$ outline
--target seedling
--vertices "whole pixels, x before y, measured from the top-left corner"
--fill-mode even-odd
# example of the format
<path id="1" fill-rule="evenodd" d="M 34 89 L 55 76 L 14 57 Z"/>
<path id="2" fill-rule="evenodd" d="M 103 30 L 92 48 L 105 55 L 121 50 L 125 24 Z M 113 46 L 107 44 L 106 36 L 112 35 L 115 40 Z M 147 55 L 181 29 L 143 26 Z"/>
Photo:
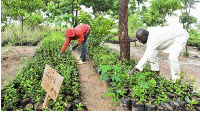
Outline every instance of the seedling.
<path id="1" fill-rule="evenodd" d="M 77 104 L 76 103 L 77 109 L 81 111 L 83 106 L 83 104 L 81 102 Z"/>

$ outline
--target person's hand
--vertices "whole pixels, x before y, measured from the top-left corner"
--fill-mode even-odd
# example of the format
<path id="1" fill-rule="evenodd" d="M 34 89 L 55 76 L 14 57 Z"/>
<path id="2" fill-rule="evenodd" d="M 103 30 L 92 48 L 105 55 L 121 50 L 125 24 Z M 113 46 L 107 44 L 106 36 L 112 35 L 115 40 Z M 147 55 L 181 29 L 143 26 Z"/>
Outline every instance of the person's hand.
<path id="1" fill-rule="evenodd" d="M 59 60 L 60 59 L 62 54 L 63 54 L 62 50 L 58 56 Z"/>
<path id="2" fill-rule="evenodd" d="M 155 71 L 157 75 L 160 75 L 160 71 Z"/>
<path id="3" fill-rule="evenodd" d="M 73 46 L 72 49 L 73 50 L 75 50 L 78 46 L 78 44 L 77 44 Z"/>
<path id="4" fill-rule="evenodd" d="M 132 42 L 136 42 L 137 40 L 138 39 L 134 38 L 129 37 L 129 41 Z"/>
<path id="5" fill-rule="evenodd" d="M 151 72 L 154 72 L 158 75 L 160 75 L 160 71 L 152 71 L 151 69 Z"/>
<path id="6" fill-rule="evenodd" d="M 129 75 L 133 75 L 135 71 L 140 71 L 136 68 L 133 68 L 133 69 L 129 71 Z"/>
<path id="7" fill-rule="evenodd" d="M 73 50 L 75 50 L 77 46 L 73 46 L 72 49 Z"/>
<path id="8" fill-rule="evenodd" d="M 61 58 L 61 54 L 59 54 L 58 56 L 59 60 Z"/>

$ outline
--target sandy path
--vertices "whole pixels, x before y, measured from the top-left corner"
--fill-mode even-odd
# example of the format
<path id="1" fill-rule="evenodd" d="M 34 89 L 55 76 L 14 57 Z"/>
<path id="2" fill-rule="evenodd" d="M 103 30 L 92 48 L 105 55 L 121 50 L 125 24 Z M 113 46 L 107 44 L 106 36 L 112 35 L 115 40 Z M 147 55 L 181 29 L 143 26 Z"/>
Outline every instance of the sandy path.
<path id="1" fill-rule="evenodd" d="M 79 74 L 79 78 L 81 86 L 81 90 L 82 94 L 81 99 L 84 104 L 86 104 L 88 111 L 121 111 L 120 107 L 115 107 L 113 103 L 111 103 L 110 98 L 106 97 L 107 98 L 103 98 L 102 96 L 108 89 L 108 88 L 105 82 L 101 82 L 99 79 L 99 75 L 97 74 L 96 73 L 93 67 L 93 61 L 88 58 L 87 59 L 87 64 L 79 65 L 78 64 Z M 80 52 L 77 50 L 76 50 L 72 52 L 76 58 L 80 56 Z"/>
<path id="2" fill-rule="evenodd" d="M 181 70 L 185 76 L 186 77 L 182 80 L 189 82 L 189 78 L 193 78 L 196 79 L 196 82 L 194 82 L 195 86 L 199 87 L 198 88 L 198 91 L 200 91 L 200 58 L 194 58 L 194 56 L 200 56 L 200 51 L 195 50 L 197 49 L 192 49 L 192 47 L 189 47 L 189 50 L 190 56 L 191 57 L 187 58 L 183 56 L 179 56 L 179 62 L 181 69 Z M 171 79 L 171 74 L 169 65 L 168 60 L 168 54 L 162 53 L 162 51 L 159 55 L 159 67 L 162 75 L 166 76 L 166 78 Z M 131 59 L 136 59 L 134 60 L 139 61 L 142 57 L 145 51 L 146 47 L 144 45 L 138 44 L 137 44 L 136 48 L 134 43 L 131 43 L 131 49 L 130 47 L 131 55 Z M 105 43 L 105 45 L 109 45 L 109 47 L 110 49 L 118 52 L 119 55 L 120 49 L 119 44 Z"/>

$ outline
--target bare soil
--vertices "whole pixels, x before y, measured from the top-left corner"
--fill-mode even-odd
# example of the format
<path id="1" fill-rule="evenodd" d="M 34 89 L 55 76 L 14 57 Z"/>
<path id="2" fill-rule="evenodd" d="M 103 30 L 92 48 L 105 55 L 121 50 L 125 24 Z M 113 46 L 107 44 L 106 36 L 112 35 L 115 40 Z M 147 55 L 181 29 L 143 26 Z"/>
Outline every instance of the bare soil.
<path id="1" fill-rule="evenodd" d="M 5 47 L 1 47 L 1 89 L 3 88 L 5 84 L 9 83 L 10 80 L 12 80 L 22 67 L 23 65 L 23 61 L 25 61 L 33 57 L 35 50 L 39 47 L 37 46 L 7 46 Z"/>
<path id="2" fill-rule="evenodd" d="M 108 90 L 108 88 L 106 83 L 99 80 L 99 76 L 95 71 L 93 67 L 93 61 L 88 59 L 87 60 L 87 64 L 81 65 L 78 66 L 80 77 L 82 97 L 82 100 L 83 104 L 87 106 L 88 111 L 121 111 L 120 107 L 116 107 L 113 105 L 115 104 L 110 101 L 110 98 L 106 97 L 102 97 L 104 93 Z M 22 67 L 24 63 L 22 62 L 28 60 L 29 60 L 33 57 L 35 50 L 40 46 L 9 46 L 5 47 L 2 47 L 1 50 L 1 89 L 11 80 L 12 80 Z M 73 52 L 75 56 L 76 57 L 80 56 L 80 52 L 78 50 Z"/>
<path id="3" fill-rule="evenodd" d="M 82 65 L 78 65 L 80 81 L 81 85 L 82 99 L 83 104 L 87 107 L 88 111 L 121 111 L 123 110 L 119 107 L 115 107 L 113 102 L 111 102 L 111 99 L 107 97 L 103 97 L 103 95 L 108 89 L 107 85 L 106 83 L 99 80 L 99 76 L 95 71 L 93 67 L 94 64 L 93 61 L 88 58 L 87 59 L 87 64 Z M 4 86 L 4 85 L 8 84 L 10 80 L 12 80 L 22 67 L 24 63 L 25 62 L 33 57 L 34 53 L 39 46 L 7 46 L 1 48 L 1 90 Z M 80 52 L 77 50 L 72 52 L 75 56 L 75 58 L 79 56 L 80 56 Z"/>
<path id="4" fill-rule="evenodd" d="M 179 56 L 179 62 L 181 71 L 185 77 L 183 80 L 187 82 L 191 82 L 191 79 L 193 78 L 197 81 L 193 83 L 198 87 L 197 91 L 200 91 L 200 51 L 196 50 L 198 49 L 193 49 L 193 47 L 188 47 L 189 56 L 188 58 L 184 56 Z M 159 66 L 161 74 L 162 75 L 167 77 L 165 78 L 171 79 L 171 73 L 168 61 L 168 54 L 162 52 L 158 55 L 159 59 Z M 141 44 L 139 44 L 137 43 L 135 47 L 135 43 L 131 43 L 130 52 L 131 59 L 136 59 L 134 60 L 139 61 L 142 57 L 146 49 L 146 46 Z M 105 43 L 105 45 L 109 45 L 109 47 L 110 49 L 115 51 L 119 53 L 118 54 L 120 53 L 120 49 L 119 44 Z"/>
<path id="5" fill-rule="evenodd" d="M 93 67 L 94 63 L 91 59 L 87 58 L 86 64 L 78 65 L 79 73 L 79 78 L 81 86 L 81 89 L 80 87 L 82 94 L 81 99 L 83 103 L 83 104 L 87 106 L 88 111 L 121 111 L 123 110 L 119 107 L 115 107 L 114 104 L 115 103 L 112 103 L 110 98 L 108 97 L 102 97 L 103 95 L 108 89 L 106 82 L 101 82 L 99 79 L 99 75 L 96 73 L 94 68 Z M 77 50 L 76 50 L 72 52 L 74 54 L 75 58 L 80 57 L 81 52 Z"/>
<path id="6" fill-rule="evenodd" d="M 106 97 L 102 97 L 104 93 L 108 90 L 107 84 L 106 83 L 99 80 L 99 76 L 95 71 L 93 67 L 94 64 L 93 61 L 88 58 L 87 59 L 87 64 L 82 65 L 78 65 L 80 81 L 81 83 L 82 101 L 85 106 L 87 106 L 89 112 L 90 111 L 123 111 L 119 106 L 117 107 L 114 106 L 114 103 L 111 102 L 110 98 Z M 6 84 L 15 77 L 16 73 L 21 69 L 23 65 L 23 61 L 25 61 L 31 59 L 34 54 L 35 50 L 40 46 L 10 46 L 6 47 L 1 47 L 1 88 L 3 88 L 4 84 Z M 196 79 L 195 85 L 200 89 L 200 58 L 196 58 L 193 56 L 200 56 L 200 51 L 198 51 L 189 46 L 189 51 L 190 55 L 189 58 L 183 57 L 185 56 L 180 56 L 179 59 L 181 70 L 185 75 L 189 74 L 189 77 L 185 77 L 184 80 L 189 82 L 189 78 L 192 77 Z M 169 65 L 168 64 L 167 54 L 161 53 L 159 56 L 159 60 L 161 73 L 169 79 L 171 78 Z M 131 58 L 136 60 L 140 60 L 143 55 L 145 50 L 145 46 L 137 44 L 136 48 L 132 42 L 131 47 Z M 119 54 L 120 49 L 118 44 L 105 43 L 107 44 L 105 45 L 110 45 L 109 48 L 118 52 Z M 79 56 L 80 56 L 80 52 L 77 50 L 72 52 L 74 53 L 75 58 Z"/>

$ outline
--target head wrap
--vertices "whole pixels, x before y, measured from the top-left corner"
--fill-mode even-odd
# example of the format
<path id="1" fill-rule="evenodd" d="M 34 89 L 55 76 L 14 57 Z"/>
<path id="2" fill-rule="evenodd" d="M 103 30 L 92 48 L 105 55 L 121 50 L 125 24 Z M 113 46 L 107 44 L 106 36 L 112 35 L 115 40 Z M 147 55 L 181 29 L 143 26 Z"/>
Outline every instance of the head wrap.
<path id="1" fill-rule="evenodd" d="M 66 31 L 66 32 L 65 36 L 70 37 L 74 37 L 75 35 L 75 30 L 73 29 L 68 28 Z"/>

